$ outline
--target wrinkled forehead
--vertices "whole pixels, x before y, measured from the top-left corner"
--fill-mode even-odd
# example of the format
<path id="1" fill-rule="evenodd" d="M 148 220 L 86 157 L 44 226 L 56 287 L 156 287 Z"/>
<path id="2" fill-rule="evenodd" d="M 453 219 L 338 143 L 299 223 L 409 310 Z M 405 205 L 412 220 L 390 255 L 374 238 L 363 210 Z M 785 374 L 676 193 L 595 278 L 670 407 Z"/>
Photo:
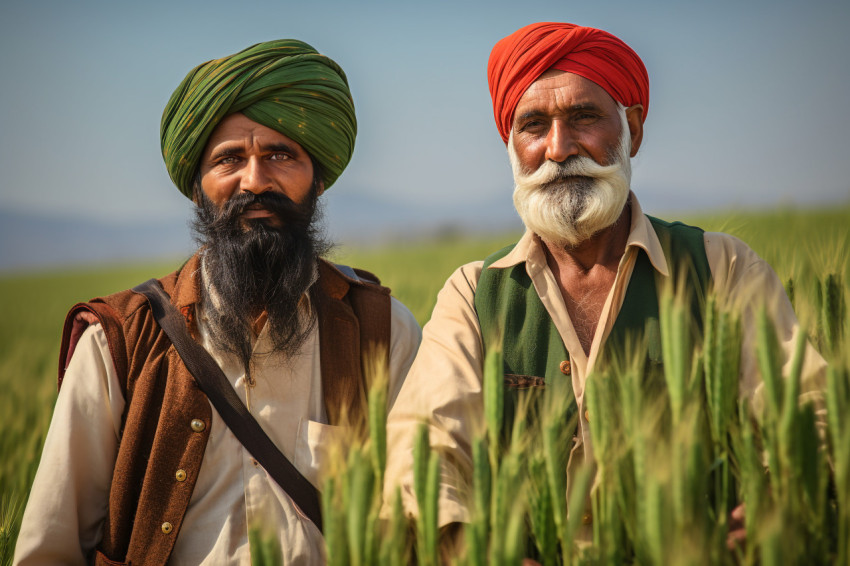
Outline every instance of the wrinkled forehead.
<path id="1" fill-rule="evenodd" d="M 531 108 L 538 107 L 542 111 L 548 108 L 553 109 L 558 108 L 562 109 L 586 107 L 594 107 L 611 111 L 619 109 L 620 105 L 605 89 L 591 80 L 576 74 L 552 68 L 546 71 L 541 76 L 531 83 L 518 102 L 514 112 L 514 121 L 520 116 Z"/>

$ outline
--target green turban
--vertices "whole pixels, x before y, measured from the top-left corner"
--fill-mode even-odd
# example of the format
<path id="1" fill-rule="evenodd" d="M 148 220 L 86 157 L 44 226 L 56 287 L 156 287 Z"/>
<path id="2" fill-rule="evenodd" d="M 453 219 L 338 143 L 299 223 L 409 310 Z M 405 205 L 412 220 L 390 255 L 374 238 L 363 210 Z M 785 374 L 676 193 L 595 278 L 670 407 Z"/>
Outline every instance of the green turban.
<path id="1" fill-rule="evenodd" d="M 161 124 L 161 149 L 170 177 L 183 194 L 191 198 L 194 178 L 198 170 L 200 157 L 212 132 L 221 120 L 228 115 L 240 112 L 253 121 L 275 130 L 297 142 L 322 166 L 324 187 L 329 188 L 347 166 L 353 152 L 356 134 L 356 119 L 353 103 L 344 72 L 333 60 L 319 53 L 308 44 L 295 40 L 277 40 L 257 44 L 233 55 L 201 64 L 190 72 L 172 95 L 164 111 Z"/>

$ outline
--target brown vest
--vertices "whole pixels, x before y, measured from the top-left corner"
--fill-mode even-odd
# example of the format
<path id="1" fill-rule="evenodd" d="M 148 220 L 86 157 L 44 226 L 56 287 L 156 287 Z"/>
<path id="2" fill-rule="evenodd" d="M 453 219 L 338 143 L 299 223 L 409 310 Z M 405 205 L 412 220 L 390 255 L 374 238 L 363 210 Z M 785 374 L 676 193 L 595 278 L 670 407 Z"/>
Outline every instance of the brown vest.
<path id="1" fill-rule="evenodd" d="M 211 406 L 162 330 L 158 327 L 143 296 L 128 290 L 73 306 L 66 319 L 60 355 L 59 386 L 79 335 L 94 315 L 102 325 L 126 402 L 102 539 L 95 561 L 99 564 L 166 564 L 178 536 L 199 472 L 211 425 Z M 390 329 L 390 290 L 382 286 L 347 276 L 327 261 L 319 261 L 319 279 L 310 295 L 318 312 L 322 389 L 330 424 L 339 424 L 341 414 L 356 415 L 365 409 L 366 396 L 364 354 L 376 345 L 388 364 Z M 184 314 L 190 332 L 197 337 L 194 312 L 200 297 L 198 283 L 199 258 L 196 254 L 179 270 L 159 280 L 175 306 Z M 360 271 L 370 280 L 375 277 Z"/>

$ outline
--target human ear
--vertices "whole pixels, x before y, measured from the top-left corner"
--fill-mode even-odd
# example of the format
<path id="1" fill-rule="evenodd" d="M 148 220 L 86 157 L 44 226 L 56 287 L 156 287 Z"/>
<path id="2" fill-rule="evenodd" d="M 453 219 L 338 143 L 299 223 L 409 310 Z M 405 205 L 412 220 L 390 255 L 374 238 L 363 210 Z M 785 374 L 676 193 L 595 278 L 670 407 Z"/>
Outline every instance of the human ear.
<path id="1" fill-rule="evenodd" d="M 643 107 L 640 103 L 626 108 L 626 118 L 630 132 L 631 146 L 630 156 L 633 157 L 637 154 L 642 141 L 643 131 Z"/>
<path id="2" fill-rule="evenodd" d="M 202 195 L 201 174 L 199 169 L 195 175 L 193 179 L 192 188 L 192 201 L 196 206 L 200 206 L 202 201 Z"/>

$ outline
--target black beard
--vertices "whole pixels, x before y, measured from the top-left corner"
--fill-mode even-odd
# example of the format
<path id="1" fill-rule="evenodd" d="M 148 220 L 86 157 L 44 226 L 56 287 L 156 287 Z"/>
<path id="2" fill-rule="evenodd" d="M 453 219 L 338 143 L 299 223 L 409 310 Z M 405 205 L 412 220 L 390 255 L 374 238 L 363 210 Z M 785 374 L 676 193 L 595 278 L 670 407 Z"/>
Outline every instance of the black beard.
<path id="1" fill-rule="evenodd" d="M 318 258 L 331 248 L 319 234 L 318 187 L 315 183 L 304 203 L 298 205 L 282 194 L 269 191 L 255 195 L 249 192 L 241 193 L 228 201 L 220 208 L 211 202 L 201 190 L 196 192 L 200 200 L 192 225 L 195 240 L 202 248 L 202 274 L 201 295 L 212 341 L 218 349 L 237 355 L 250 379 L 254 320 L 265 310 L 267 314 L 267 325 L 274 352 L 280 352 L 288 357 L 297 353 L 315 324 L 315 313 L 299 308 L 300 301 L 313 282 Z M 266 219 L 245 219 L 241 216 L 250 205 L 260 205 L 274 215 L 280 226 L 274 226 Z M 216 296 L 218 306 L 213 303 L 211 290 Z"/>

